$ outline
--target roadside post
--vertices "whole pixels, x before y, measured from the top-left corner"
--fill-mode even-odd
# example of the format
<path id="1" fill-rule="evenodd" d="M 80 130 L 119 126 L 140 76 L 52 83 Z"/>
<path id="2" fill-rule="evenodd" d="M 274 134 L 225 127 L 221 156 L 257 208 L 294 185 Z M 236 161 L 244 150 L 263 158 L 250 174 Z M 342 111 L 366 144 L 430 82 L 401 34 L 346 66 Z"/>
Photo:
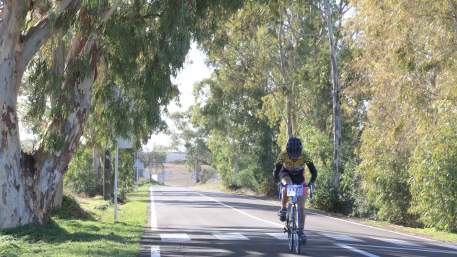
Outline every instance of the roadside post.
<path id="1" fill-rule="evenodd" d="M 115 169 L 114 190 L 114 222 L 117 223 L 118 221 L 118 179 L 119 153 L 119 149 L 129 149 L 133 147 L 133 144 L 131 139 L 126 139 L 118 136 L 116 144 L 115 163 Z"/>
<path id="2" fill-rule="evenodd" d="M 137 157 L 134 163 L 134 167 L 136 170 L 136 178 L 135 180 L 137 184 L 139 181 L 139 170 L 143 170 L 144 169 L 144 165 L 142 161 Z"/>

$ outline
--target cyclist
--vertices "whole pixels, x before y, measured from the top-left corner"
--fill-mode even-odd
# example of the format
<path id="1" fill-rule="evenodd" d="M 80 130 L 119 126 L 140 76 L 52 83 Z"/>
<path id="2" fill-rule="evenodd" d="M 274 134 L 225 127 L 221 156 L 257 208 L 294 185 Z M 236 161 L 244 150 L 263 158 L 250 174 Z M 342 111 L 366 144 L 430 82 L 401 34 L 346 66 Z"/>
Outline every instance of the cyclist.
<path id="1" fill-rule="evenodd" d="M 307 155 L 302 150 L 302 142 L 296 137 L 290 137 L 287 143 L 286 150 L 280 154 L 274 171 L 274 175 L 277 180 L 279 179 L 282 185 L 295 184 L 306 184 L 304 172 L 305 166 L 307 166 L 311 174 L 311 178 L 307 186 L 309 187 L 313 185 L 317 177 L 317 171 L 313 163 Z M 282 195 L 281 208 L 278 214 L 283 223 L 286 219 L 288 198 L 287 196 L 285 187 L 282 187 Z M 304 226 L 304 217 L 305 195 L 299 198 L 299 208 L 301 219 L 300 229 L 303 230 Z"/>

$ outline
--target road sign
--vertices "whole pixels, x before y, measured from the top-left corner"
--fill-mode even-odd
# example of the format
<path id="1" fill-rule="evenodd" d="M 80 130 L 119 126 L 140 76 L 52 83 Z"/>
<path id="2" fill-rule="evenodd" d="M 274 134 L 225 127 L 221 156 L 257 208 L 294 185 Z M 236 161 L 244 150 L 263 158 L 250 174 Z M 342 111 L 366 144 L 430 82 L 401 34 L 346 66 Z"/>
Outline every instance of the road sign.
<path id="1" fill-rule="evenodd" d="M 140 161 L 142 160 L 136 159 L 134 163 L 134 166 L 132 166 L 136 169 L 137 169 L 141 170 L 144 169 L 144 164 Z"/>
<path id="2" fill-rule="evenodd" d="M 117 139 L 117 144 L 118 142 L 119 149 L 129 149 L 133 148 L 133 140 L 131 138 L 127 138 L 119 137 Z"/>

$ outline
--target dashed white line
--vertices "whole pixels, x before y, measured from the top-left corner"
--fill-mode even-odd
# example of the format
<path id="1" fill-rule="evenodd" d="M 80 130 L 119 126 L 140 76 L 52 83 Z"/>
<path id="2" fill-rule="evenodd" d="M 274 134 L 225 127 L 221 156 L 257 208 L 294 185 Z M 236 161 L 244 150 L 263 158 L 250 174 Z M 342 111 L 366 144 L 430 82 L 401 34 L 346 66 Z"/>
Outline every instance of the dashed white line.
<path id="1" fill-rule="evenodd" d="M 277 239 L 282 240 L 287 240 L 288 238 L 287 234 L 285 233 L 265 233 L 268 235 Z"/>
<path id="2" fill-rule="evenodd" d="M 277 227 L 284 227 L 284 225 L 264 219 L 254 216 L 241 210 L 237 209 L 218 200 L 212 197 L 206 195 L 202 193 L 194 191 L 194 193 L 200 195 L 213 201 L 221 205 L 231 209 L 237 212 L 247 216 L 251 218 Z"/>
<path id="3" fill-rule="evenodd" d="M 151 246 L 151 257 L 158 257 L 162 256 L 160 254 L 160 247 L 158 246 Z"/>
<path id="4" fill-rule="evenodd" d="M 152 185 L 149 190 L 150 192 L 150 228 L 152 231 L 156 231 L 158 227 L 157 224 L 157 217 L 155 203 L 154 198 Z"/>
<path id="5" fill-rule="evenodd" d="M 368 252 L 358 249 L 354 247 L 339 243 L 334 244 L 340 247 L 355 252 L 367 257 L 379 257 L 378 255 L 372 254 Z"/>
<path id="6" fill-rule="evenodd" d="M 218 234 L 213 234 L 213 236 L 220 240 L 248 240 L 250 239 L 240 233 L 216 233 Z"/>
<path id="7" fill-rule="evenodd" d="M 324 233 L 319 233 L 321 234 L 326 237 L 327 237 L 340 241 L 357 242 L 364 242 L 363 240 L 349 236 L 345 235 L 338 234 Z"/>
<path id="8" fill-rule="evenodd" d="M 169 234 L 160 234 L 161 239 L 162 241 L 173 242 L 186 242 L 191 240 L 189 236 L 187 234 L 179 233 L 173 233 Z"/>

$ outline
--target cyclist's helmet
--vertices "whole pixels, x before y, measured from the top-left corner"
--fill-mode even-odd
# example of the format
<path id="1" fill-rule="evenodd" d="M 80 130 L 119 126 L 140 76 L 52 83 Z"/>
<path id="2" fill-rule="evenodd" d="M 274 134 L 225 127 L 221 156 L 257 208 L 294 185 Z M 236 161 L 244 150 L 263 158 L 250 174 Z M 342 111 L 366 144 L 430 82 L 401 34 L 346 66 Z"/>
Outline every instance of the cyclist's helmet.
<path id="1" fill-rule="evenodd" d="M 287 143 L 286 150 L 290 158 L 298 158 L 301 156 L 302 152 L 302 144 L 300 140 L 296 137 L 290 137 Z"/>

